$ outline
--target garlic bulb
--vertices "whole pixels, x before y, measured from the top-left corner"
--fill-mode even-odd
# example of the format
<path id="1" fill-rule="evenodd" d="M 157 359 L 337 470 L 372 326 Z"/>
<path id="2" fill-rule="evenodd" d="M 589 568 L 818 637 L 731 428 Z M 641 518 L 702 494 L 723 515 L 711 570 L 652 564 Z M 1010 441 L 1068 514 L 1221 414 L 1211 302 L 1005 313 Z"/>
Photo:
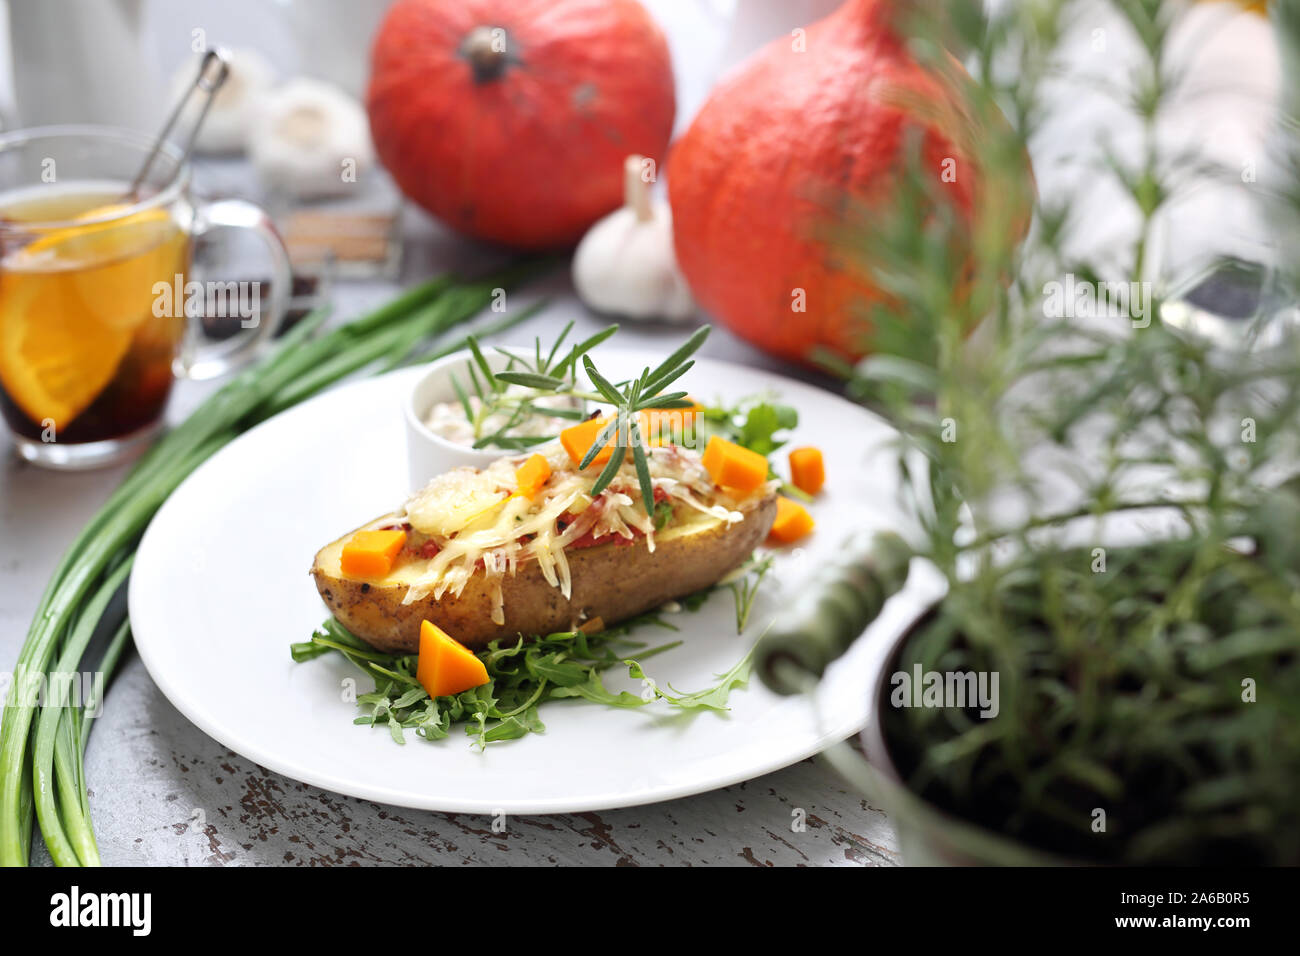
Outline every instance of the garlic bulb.
<path id="1" fill-rule="evenodd" d="M 573 279 L 578 295 L 594 311 L 637 318 L 687 319 L 695 310 L 688 287 L 677 266 L 673 244 L 671 214 L 667 202 L 650 200 L 648 183 L 642 175 L 644 158 L 632 155 L 625 161 L 624 206 L 596 222 L 581 240 L 573 257 Z"/>
<path id="2" fill-rule="evenodd" d="M 304 198 L 341 195 L 353 188 L 359 174 L 373 163 L 373 151 L 366 116 L 360 104 L 337 87 L 311 79 L 299 78 L 270 93 L 257 111 L 249 131 L 248 150 L 254 166 L 268 187 Z"/>
<path id="3" fill-rule="evenodd" d="M 206 117 L 197 134 L 195 149 L 202 153 L 238 153 L 244 150 L 253 114 L 275 83 L 275 73 L 269 62 L 258 52 L 248 49 L 230 51 L 228 62 L 229 71 L 224 82 L 214 95 Z M 169 102 L 178 101 L 194 82 L 199 59 L 194 59 L 178 69 L 171 80 L 172 94 Z M 191 109 L 197 108 L 198 98 L 191 102 Z"/>

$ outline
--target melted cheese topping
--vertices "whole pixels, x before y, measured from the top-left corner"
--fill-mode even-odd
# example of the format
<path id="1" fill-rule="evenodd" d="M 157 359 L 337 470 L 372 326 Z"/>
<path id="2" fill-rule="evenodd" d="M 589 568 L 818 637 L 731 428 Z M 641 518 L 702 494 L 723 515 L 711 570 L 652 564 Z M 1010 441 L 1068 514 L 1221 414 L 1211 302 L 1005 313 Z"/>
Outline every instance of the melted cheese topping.
<path id="1" fill-rule="evenodd" d="M 595 464 L 580 474 L 563 448 L 557 443 L 540 446 L 535 452 L 546 457 L 553 473 L 533 499 L 517 495 L 516 469 L 529 455 L 500 458 L 485 469 L 460 468 L 437 477 L 407 501 L 401 519 L 438 546 L 438 551 L 408 589 L 404 604 L 428 596 L 459 595 L 475 572 L 486 574 L 493 594 L 493 622 L 504 623 L 501 581 L 523 562 L 536 560 L 547 582 L 569 598 L 572 584 L 566 550 L 581 538 L 588 544 L 645 536 L 649 550 L 655 550 L 655 522 L 642 505 L 640 487 L 631 457 L 599 496 L 590 494 L 601 468 Z M 695 453 L 677 446 L 647 448 L 648 470 L 657 497 L 674 507 L 668 525 L 680 524 L 687 509 L 730 524 L 743 520 L 742 503 L 768 493 L 768 485 L 741 500 L 716 487 Z"/>

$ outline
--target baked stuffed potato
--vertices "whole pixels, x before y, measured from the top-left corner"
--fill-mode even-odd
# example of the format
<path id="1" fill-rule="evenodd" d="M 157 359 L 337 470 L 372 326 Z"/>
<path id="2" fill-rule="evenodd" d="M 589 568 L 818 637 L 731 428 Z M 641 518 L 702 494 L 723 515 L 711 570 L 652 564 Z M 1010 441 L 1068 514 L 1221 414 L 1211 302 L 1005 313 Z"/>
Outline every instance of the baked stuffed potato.
<path id="1" fill-rule="evenodd" d="M 646 510 L 631 461 L 599 495 L 590 494 L 599 464 L 579 473 L 567 450 L 557 444 L 532 455 L 502 458 L 485 469 L 455 469 L 412 496 L 402 511 L 381 517 L 325 546 L 317 553 L 312 570 L 319 593 L 333 615 L 354 634 L 382 651 L 414 653 L 418 648 L 421 621 L 428 620 L 469 648 L 481 648 L 494 639 L 611 625 L 715 583 L 744 561 L 769 532 L 776 512 L 775 482 L 763 481 L 745 491 L 717 485 L 699 455 L 672 444 L 647 450 L 655 503 Z M 356 541 L 374 539 L 391 553 L 390 561 L 358 562 Z"/>

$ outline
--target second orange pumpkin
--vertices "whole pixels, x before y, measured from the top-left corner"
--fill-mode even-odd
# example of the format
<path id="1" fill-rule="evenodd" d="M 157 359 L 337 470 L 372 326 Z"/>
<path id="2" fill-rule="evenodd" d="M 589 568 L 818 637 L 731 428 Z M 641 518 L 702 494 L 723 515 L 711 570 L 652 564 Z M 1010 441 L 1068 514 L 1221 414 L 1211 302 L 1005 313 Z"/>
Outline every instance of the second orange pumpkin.
<path id="1" fill-rule="evenodd" d="M 961 91 L 947 88 L 910 58 L 903 40 L 894 32 L 893 16 L 902 5 L 891 0 L 850 0 L 831 16 L 808 27 L 804 37 L 782 36 L 757 53 L 717 88 L 673 150 L 668 176 L 677 258 L 699 304 L 744 338 L 777 355 L 806 362 L 812 346 L 823 345 L 854 358 L 862 351 L 855 309 L 883 294 L 837 258 L 825 234 L 850 199 L 870 205 L 887 199 L 898 184 L 906 131 L 918 128 L 923 132 L 923 160 L 939 177 L 946 159 L 955 162 L 955 182 L 943 184 L 963 216 L 970 217 L 974 174 L 953 142 L 961 138 L 906 110 L 902 102 L 925 102 L 927 116 L 962 117 Z"/>

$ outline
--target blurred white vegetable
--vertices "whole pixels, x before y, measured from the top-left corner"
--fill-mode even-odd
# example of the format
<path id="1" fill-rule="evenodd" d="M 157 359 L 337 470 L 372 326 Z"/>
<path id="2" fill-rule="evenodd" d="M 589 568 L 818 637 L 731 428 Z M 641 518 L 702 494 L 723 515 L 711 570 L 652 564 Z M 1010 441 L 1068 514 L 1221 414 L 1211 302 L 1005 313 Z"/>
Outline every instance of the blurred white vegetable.
<path id="1" fill-rule="evenodd" d="M 695 308 L 688 288 L 677 266 L 673 245 L 671 214 L 667 202 L 650 200 L 649 184 L 643 175 L 644 161 L 642 156 L 629 156 L 625 163 L 625 205 L 597 222 L 580 241 L 573 258 L 573 279 L 579 297 L 594 311 L 637 318 L 662 318 L 682 321 L 692 314 Z"/>
<path id="2" fill-rule="evenodd" d="M 366 115 L 359 102 L 333 85 L 298 77 L 268 95 L 256 111 L 248 135 L 248 153 L 267 187 L 306 198 L 345 194 L 374 160 Z"/>

